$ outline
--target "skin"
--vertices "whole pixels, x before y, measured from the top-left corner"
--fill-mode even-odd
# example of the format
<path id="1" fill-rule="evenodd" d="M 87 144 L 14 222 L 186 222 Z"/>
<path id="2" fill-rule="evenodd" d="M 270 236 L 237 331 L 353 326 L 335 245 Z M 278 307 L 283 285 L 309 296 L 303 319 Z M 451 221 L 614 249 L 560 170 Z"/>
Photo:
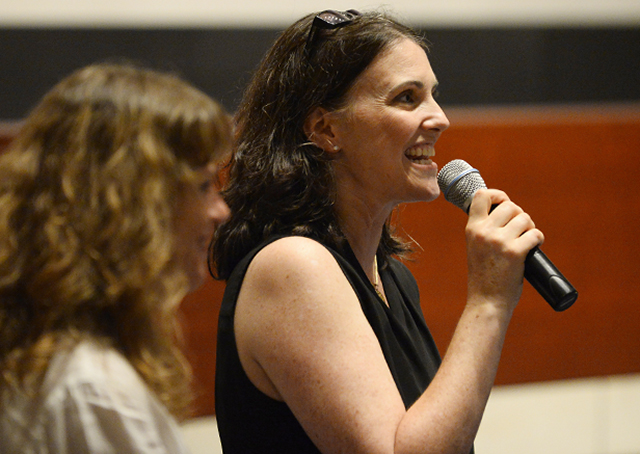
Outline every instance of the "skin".
<path id="1" fill-rule="evenodd" d="M 469 453 L 495 376 L 506 329 L 521 292 L 525 253 L 544 239 L 529 217 L 500 190 L 478 190 L 472 204 L 466 231 L 469 267 L 467 303 L 438 373 L 424 394 L 406 411 L 372 329 L 363 314 L 358 299 L 335 260 L 325 248 L 310 239 L 295 237 L 281 239 L 264 248 L 250 264 L 239 296 L 235 319 L 236 340 L 242 365 L 253 384 L 271 398 L 286 402 L 322 453 Z M 383 224 L 396 204 L 411 201 L 431 201 L 439 195 L 436 164 L 431 160 L 416 164 L 406 153 L 417 145 L 431 149 L 449 123 L 433 97 L 437 82 L 424 51 L 410 40 L 403 40 L 376 58 L 360 77 L 349 94 L 348 108 L 332 113 L 319 108 L 310 114 L 305 126 L 308 137 L 333 156 L 339 190 L 336 207 L 342 227 L 362 267 L 373 281 L 373 261 Z M 501 204 L 490 213 L 491 204 Z"/>
<path id="2" fill-rule="evenodd" d="M 217 190 L 216 183 L 217 169 L 215 165 L 211 165 L 197 171 L 196 183 L 184 189 L 181 194 L 176 215 L 176 244 L 177 258 L 182 265 L 188 277 L 191 291 L 197 289 L 209 275 L 207 260 L 209 243 L 217 226 L 224 222 L 231 212 Z"/>

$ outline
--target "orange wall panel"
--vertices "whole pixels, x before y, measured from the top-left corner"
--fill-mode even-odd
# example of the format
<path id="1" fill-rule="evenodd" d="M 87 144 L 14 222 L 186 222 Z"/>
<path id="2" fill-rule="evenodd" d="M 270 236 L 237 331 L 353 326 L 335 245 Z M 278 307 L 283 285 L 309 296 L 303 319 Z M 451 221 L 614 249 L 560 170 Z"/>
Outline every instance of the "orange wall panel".
<path id="1" fill-rule="evenodd" d="M 640 195 L 637 156 L 640 151 L 640 106 L 595 106 L 588 108 L 559 108 L 454 110 L 449 114 L 452 125 L 438 142 L 436 160 L 441 164 L 460 157 L 479 169 L 488 186 L 504 190 L 531 215 L 547 238 L 542 249 L 578 290 L 579 296 L 574 306 L 558 314 L 525 282 L 522 299 L 515 313 L 507 337 L 497 380 L 501 384 L 640 372 L 640 282 L 638 278 Z M 458 209 L 441 198 L 430 205 L 416 204 L 403 211 L 403 222 L 425 250 L 420 261 L 409 264 L 419 281 L 425 314 L 441 349 L 445 349 L 464 301 L 465 265 L 463 230 L 466 216 Z"/>
<path id="2" fill-rule="evenodd" d="M 214 414 L 214 391 L 216 348 L 216 339 L 218 316 L 224 290 L 224 283 L 210 279 L 199 289 L 186 297 L 181 306 L 183 333 L 184 340 L 187 346 L 186 353 L 192 367 L 194 376 L 194 386 L 196 394 L 196 401 L 195 410 L 197 415 L 209 415 Z"/>

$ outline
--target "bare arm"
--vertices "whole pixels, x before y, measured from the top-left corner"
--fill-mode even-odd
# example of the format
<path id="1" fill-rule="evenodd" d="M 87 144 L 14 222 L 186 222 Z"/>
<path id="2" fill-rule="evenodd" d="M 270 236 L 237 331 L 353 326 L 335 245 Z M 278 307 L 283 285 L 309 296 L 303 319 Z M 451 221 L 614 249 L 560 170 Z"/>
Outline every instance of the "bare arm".
<path id="1" fill-rule="evenodd" d="M 472 209 L 467 230 L 469 249 L 469 299 L 443 363 L 432 383 L 416 403 L 406 411 L 376 338 L 363 314 L 356 296 L 335 260 L 325 248 L 310 239 L 290 237 L 274 242 L 259 253 L 249 268 L 239 297 L 236 315 L 236 336 L 242 364 L 253 383 L 267 395 L 286 402 L 320 450 L 325 453 L 468 453 L 479 424 L 494 379 L 506 328 L 521 291 L 523 261 L 527 251 L 541 240 L 541 233 L 520 235 L 534 226 L 513 204 L 504 204 L 488 216 L 490 204 L 506 199 L 502 193 L 485 191 Z"/>

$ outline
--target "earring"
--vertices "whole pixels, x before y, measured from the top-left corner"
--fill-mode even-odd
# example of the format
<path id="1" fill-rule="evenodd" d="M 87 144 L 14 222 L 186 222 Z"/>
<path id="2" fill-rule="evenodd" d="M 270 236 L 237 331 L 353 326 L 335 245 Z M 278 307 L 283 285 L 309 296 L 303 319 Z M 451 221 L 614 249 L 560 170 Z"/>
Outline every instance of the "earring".
<path id="1" fill-rule="evenodd" d="M 327 140 L 331 146 L 334 151 L 339 151 L 339 146 L 335 145 L 333 145 L 333 143 L 327 139 Z"/>

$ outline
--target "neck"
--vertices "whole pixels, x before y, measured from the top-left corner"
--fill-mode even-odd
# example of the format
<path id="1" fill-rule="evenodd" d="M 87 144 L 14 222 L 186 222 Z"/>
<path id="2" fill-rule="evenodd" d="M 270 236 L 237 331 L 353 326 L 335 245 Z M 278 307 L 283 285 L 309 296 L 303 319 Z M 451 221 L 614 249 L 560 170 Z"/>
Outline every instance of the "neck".
<path id="1" fill-rule="evenodd" d="M 373 210 L 360 199 L 352 198 L 350 201 L 336 202 L 336 210 L 341 228 L 347 239 L 358 261 L 372 283 L 377 278 L 374 263 L 376 254 L 380 241 L 383 228 L 387 218 L 390 214 L 390 210 Z"/>

